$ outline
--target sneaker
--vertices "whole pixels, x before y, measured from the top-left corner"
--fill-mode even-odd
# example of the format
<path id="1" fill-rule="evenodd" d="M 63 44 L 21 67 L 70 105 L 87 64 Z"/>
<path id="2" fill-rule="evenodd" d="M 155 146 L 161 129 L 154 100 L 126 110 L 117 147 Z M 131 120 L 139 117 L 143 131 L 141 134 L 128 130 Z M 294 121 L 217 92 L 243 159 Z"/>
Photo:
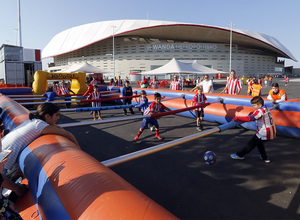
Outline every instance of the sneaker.
<path id="1" fill-rule="evenodd" d="M 136 142 L 137 141 L 139 137 L 137 136 L 136 136 L 133 141 Z"/>
<path id="2" fill-rule="evenodd" d="M 164 139 L 159 135 L 155 135 L 156 138 L 160 140 Z"/>
<path id="3" fill-rule="evenodd" d="M 196 129 L 201 132 L 202 130 L 202 128 L 201 127 L 197 127 Z"/>
<path id="4" fill-rule="evenodd" d="M 264 160 L 264 159 L 263 159 L 261 155 L 260 154 L 260 159 L 262 159 L 266 163 L 270 163 L 271 162 L 269 158 L 267 157 L 268 158 Z"/>
<path id="5" fill-rule="evenodd" d="M 136 113 L 135 112 L 131 112 L 132 115 Z"/>
<path id="6" fill-rule="evenodd" d="M 240 159 L 241 160 L 245 158 L 243 157 L 241 157 L 236 154 L 232 154 L 229 156 L 233 159 Z"/>
<path id="7" fill-rule="evenodd" d="M 151 131 L 155 131 L 155 127 L 153 126 L 151 126 L 150 129 Z"/>

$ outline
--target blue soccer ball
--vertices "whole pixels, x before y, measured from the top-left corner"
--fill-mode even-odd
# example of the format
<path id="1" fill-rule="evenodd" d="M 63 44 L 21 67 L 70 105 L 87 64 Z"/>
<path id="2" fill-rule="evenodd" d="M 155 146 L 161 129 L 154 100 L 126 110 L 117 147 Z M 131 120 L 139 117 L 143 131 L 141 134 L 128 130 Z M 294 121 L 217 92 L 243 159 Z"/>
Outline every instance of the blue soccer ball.
<path id="1" fill-rule="evenodd" d="M 206 163 L 207 164 L 212 165 L 216 163 L 216 155 L 215 153 L 211 151 L 207 151 L 206 153 L 205 151 L 204 157 L 203 155 L 204 160 Z"/>

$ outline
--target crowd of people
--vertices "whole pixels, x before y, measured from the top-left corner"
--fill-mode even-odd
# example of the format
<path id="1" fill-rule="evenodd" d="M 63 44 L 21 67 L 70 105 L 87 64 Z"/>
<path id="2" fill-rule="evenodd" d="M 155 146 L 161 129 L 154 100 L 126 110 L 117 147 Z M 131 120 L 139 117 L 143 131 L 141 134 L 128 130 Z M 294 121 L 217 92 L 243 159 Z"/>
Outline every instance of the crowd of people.
<path id="1" fill-rule="evenodd" d="M 29 119 L 2 138 L 2 149 L 7 150 L 13 150 L 8 160 L 0 161 L 0 184 L 5 187 L 13 190 L 19 196 L 23 195 L 27 188 L 24 185 L 16 184 L 8 177 L 14 177 L 18 172 L 17 158 L 21 151 L 31 142 L 38 137 L 45 134 L 55 134 L 64 136 L 74 143 L 76 147 L 80 148 L 76 139 L 71 133 L 55 124 L 59 118 L 60 109 L 55 104 L 51 103 L 57 97 L 64 97 L 75 93 L 70 88 L 69 84 L 62 80 L 61 83 L 55 82 L 47 90 L 43 96 L 47 98 L 47 102 L 38 106 L 36 114 L 30 114 Z M 245 158 L 245 155 L 257 147 L 260 154 L 260 158 L 267 163 L 271 161 L 266 152 L 264 147 L 264 143 L 276 137 L 276 130 L 270 110 L 265 105 L 265 100 L 261 97 L 262 83 L 261 78 L 249 77 L 247 84 L 247 94 L 253 97 L 250 102 L 255 110 L 247 116 L 237 116 L 232 119 L 234 121 L 247 122 L 256 121 L 257 125 L 257 132 L 245 145 L 242 149 L 230 155 L 231 158 L 240 160 Z M 215 93 L 213 81 L 207 74 L 201 80 L 198 76 L 195 87 L 190 90 L 196 92 L 190 105 L 195 106 L 196 128 L 199 131 L 203 131 L 203 121 L 205 110 L 204 104 L 207 100 L 205 93 Z M 141 90 L 139 99 L 134 106 L 138 108 L 140 113 L 144 115 L 153 115 L 163 111 L 172 111 L 163 104 L 161 94 L 157 92 L 154 95 L 154 101 L 149 102 L 146 90 Z M 132 103 L 134 93 L 129 81 L 125 80 L 124 85 L 120 75 L 115 82 L 112 78 L 109 85 L 121 87 L 121 93 L 123 98 L 123 104 L 127 106 L 123 109 L 125 115 L 127 115 L 126 107 L 128 107 L 131 114 L 135 114 Z M 87 89 L 83 95 L 88 100 L 92 100 L 92 107 L 96 108 L 101 107 L 101 93 L 98 88 L 99 82 L 94 78 L 86 81 Z M 275 104 L 287 100 L 287 95 L 285 91 L 278 86 L 280 85 L 268 76 L 265 80 L 265 86 L 272 86 L 266 98 Z M 240 81 L 236 76 L 236 72 L 232 70 L 224 88 L 221 93 L 232 95 L 239 95 L 243 86 Z M 162 139 L 159 132 L 159 125 L 156 117 L 148 117 L 144 118 L 136 136 L 133 141 L 137 142 L 144 130 L 150 126 L 151 130 L 155 131 L 155 137 L 160 140 Z M 142 75 L 141 88 L 148 88 L 157 89 L 160 81 L 154 76 L 151 80 Z M 183 85 L 175 74 L 170 84 L 170 90 L 181 90 Z M 102 120 L 100 109 L 92 112 L 94 120 Z M 18 217 L 13 208 L 9 211 Z M 70 108 L 70 103 L 67 103 L 66 107 Z M 288 86 L 288 76 L 285 85 Z M 3 204 L 5 200 L 0 200 Z"/>

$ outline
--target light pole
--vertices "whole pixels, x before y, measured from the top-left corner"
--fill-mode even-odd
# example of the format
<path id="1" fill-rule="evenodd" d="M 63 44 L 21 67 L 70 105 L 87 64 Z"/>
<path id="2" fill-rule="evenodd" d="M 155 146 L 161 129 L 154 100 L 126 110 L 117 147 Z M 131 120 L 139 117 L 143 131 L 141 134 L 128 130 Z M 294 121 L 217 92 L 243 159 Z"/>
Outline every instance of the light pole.
<path id="1" fill-rule="evenodd" d="M 115 45 L 114 40 L 114 28 L 116 28 L 116 26 L 111 26 L 113 30 L 113 68 L 114 80 L 115 78 L 115 52 L 114 43 Z"/>
<path id="2" fill-rule="evenodd" d="M 19 40 L 19 46 L 22 47 L 22 43 L 21 28 L 21 13 L 20 0 L 18 0 L 18 18 L 19 16 L 18 22 L 18 26 Z"/>
<path id="3" fill-rule="evenodd" d="M 232 53 L 232 26 L 235 24 L 232 22 L 228 23 L 230 24 L 230 50 L 229 65 L 229 74 L 231 70 Z"/>
<path id="4" fill-rule="evenodd" d="M 18 34 L 19 30 L 18 29 L 14 29 L 14 32 L 16 32 L 16 46 L 18 46 Z"/>

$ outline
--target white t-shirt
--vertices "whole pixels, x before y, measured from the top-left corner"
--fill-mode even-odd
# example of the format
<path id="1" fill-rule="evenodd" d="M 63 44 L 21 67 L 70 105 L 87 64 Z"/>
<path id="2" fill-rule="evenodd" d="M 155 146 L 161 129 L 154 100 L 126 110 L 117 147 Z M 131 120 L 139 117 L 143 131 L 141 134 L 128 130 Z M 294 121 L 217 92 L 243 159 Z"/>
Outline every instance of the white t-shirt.
<path id="1" fill-rule="evenodd" d="M 35 119 L 31 120 L 27 120 L 7 134 L 2 140 L 2 149 L 7 150 L 13 150 L 12 154 L 8 157 L 8 161 L 4 166 L 4 168 L 8 170 L 12 169 L 12 168 L 17 161 L 17 158 L 20 152 L 39 136 L 40 136 L 43 129 L 49 125 L 49 124 L 39 119 Z"/>
<path id="2" fill-rule="evenodd" d="M 209 87 L 210 86 L 212 86 L 210 92 L 210 93 L 214 93 L 214 90 L 212 80 L 207 80 L 209 81 L 204 80 L 200 83 L 200 87 L 201 85 L 203 89 L 203 93 L 208 93 Z"/>

